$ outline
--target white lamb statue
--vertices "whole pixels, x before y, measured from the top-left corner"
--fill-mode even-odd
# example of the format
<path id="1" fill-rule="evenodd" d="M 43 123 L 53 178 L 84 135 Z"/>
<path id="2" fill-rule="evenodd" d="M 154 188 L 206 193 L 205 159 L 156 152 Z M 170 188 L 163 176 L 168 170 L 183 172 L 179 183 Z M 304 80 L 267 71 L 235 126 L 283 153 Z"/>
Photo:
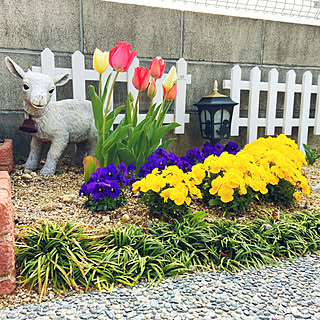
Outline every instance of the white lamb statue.
<path id="1" fill-rule="evenodd" d="M 90 102 L 72 99 L 50 102 L 51 97 L 56 87 L 63 85 L 69 80 L 70 75 L 66 73 L 56 76 L 54 79 L 45 74 L 29 70 L 26 72 L 10 58 L 6 57 L 5 62 L 8 69 L 13 75 L 22 79 L 24 99 L 24 110 L 26 114 L 26 119 L 23 126 L 19 129 L 32 133 L 32 137 L 29 156 L 24 166 L 24 172 L 34 171 L 38 169 L 41 152 L 41 147 L 43 142 L 52 142 L 47 155 L 47 159 L 43 167 L 40 172 L 41 175 L 46 175 L 55 174 L 56 166 L 59 159 L 69 142 L 77 144 L 77 150 L 76 157 L 83 157 L 85 148 L 89 143 L 89 148 L 88 153 L 93 155 L 97 139 L 97 132 L 94 123 L 92 107 Z"/>

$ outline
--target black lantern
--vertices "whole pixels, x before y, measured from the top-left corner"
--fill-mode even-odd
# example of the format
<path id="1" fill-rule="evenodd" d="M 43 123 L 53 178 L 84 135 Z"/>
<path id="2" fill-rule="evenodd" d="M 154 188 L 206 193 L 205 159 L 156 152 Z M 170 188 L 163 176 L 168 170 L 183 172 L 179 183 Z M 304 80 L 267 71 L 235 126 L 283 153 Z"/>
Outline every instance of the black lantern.
<path id="1" fill-rule="evenodd" d="M 238 104 L 229 97 L 218 93 L 218 83 L 215 79 L 214 86 L 214 92 L 210 95 L 201 98 L 199 102 L 193 104 L 198 107 L 199 120 L 200 122 L 201 137 L 205 139 L 209 139 L 211 142 L 213 144 L 222 139 L 227 139 L 230 137 L 230 133 L 233 110 L 234 106 Z"/>

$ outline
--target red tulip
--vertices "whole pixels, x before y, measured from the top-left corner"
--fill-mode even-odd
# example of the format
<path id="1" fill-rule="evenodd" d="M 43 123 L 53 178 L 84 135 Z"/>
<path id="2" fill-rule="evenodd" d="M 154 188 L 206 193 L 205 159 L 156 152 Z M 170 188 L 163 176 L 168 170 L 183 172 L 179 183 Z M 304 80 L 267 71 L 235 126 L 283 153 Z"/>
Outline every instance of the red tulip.
<path id="1" fill-rule="evenodd" d="M 174 85 L 168 92 L 166 98 L 166 100 L 171 101 L 169 100 L 174 100 L 176 98 L 177 92 L 177 85 Z M 164 86 L 163 87 L 163 94 L 164 98 L 166 94 L 166 90 Z"/>
<path id="2" fill-rule="evenodd" d="M 151 63 L 150 65 L 151 75 L 154 79 L 158 79 L 162 77 L 166 63 L 165 61 L 164 64 L 162 59 L 159 59 L 153 58 Z"/>
<path id="3" fill-rule="evenodd" d="M 132 81 L 133 84 L 136 89 L 140 91 L 146 90 L 148 86 L 150 78 L 150 74 L 151 72 L 148 68 L 142 67 L 136 67 Z"/>
<path id="4" fill-rule="evenodd" d="M 151 99 L 153 99 L 156 95 L 156 84 L 154 79 L 152 79 L 149 86 L 147 93 L 147 96 Z"/>
<path id="5" fill-rule="evenodd" d="M 130 52 L 131 46 L 131 44 L 126 44 L 126 42 L 123 42 L 119 41 L 117 46 L 110 50 L 109 57 L 109 62 L 113 69 L 119 72 L 123 72 L 127 71 L 131 64 L 137 53 L 137 51 Z"/>

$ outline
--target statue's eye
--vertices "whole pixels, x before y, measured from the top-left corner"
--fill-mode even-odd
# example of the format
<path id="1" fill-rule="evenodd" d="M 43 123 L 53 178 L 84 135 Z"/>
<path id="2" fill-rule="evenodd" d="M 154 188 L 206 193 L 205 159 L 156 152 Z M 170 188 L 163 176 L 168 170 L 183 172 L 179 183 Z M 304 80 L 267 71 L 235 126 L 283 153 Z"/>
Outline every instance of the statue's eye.
<path id="1" fill-rule="evenodd" d="M 23 85 L 24 90 L 29 90 L 31 88 L 26 84 Z"/>
<path id="2" fill-rule="evenodd" d="M 49 90 L 49 92 L 51 95 L 54 91 L 54 88 L 53 88 Z"/>

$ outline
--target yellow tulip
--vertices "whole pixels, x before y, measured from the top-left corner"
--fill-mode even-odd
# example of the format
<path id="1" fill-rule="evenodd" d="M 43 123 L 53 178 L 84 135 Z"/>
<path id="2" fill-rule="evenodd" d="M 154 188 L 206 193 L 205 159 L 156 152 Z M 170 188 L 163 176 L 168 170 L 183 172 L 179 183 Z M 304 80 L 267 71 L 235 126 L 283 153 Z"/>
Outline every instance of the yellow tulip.
<path id="1" fill-rule="evenodd" d="M 178 79 L 178 77 L 176 72 L 176 68 L 173 65 L 170 70 L 168 74 L 163 83 L 163 87 L 164 87 L 166 91 L 169 91 L 173 86 Z"/>
<path id="2" fill-rule="evenodd" d="M 93 67 L 99 74 L 103 74 L 107 69 L 109 65 L 109 52 L 103 52 L 97 48 L 96 48 L 94 53 L 93 60 Z"/>

